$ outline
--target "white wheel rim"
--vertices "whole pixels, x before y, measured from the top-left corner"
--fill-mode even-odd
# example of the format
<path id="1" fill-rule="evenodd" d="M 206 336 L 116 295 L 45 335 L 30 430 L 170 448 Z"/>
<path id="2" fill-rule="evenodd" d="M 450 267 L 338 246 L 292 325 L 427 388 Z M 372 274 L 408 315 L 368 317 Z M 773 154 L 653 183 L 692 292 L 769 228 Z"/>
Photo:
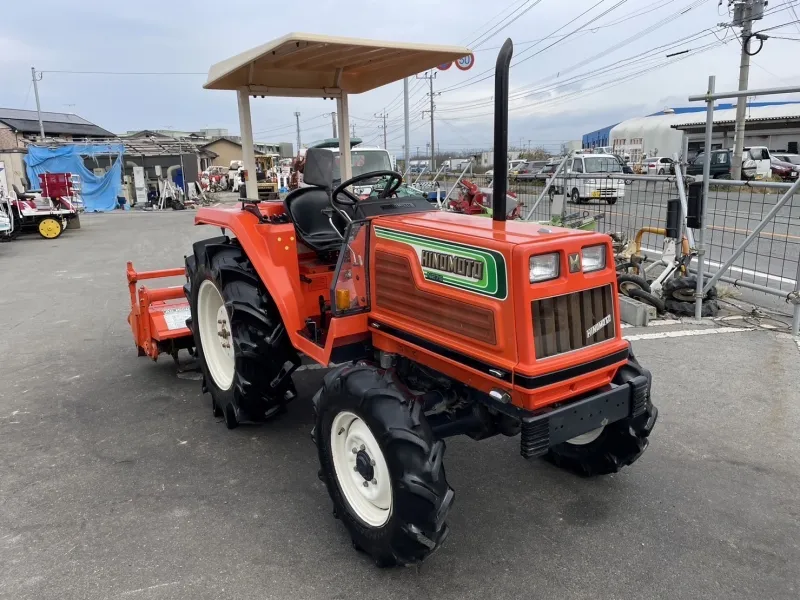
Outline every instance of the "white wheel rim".
<path id="1" fill-rule="evenodd" d="M 331 431 L 331 451 L 335 473 L 340 488 L 349 506 L 360 520 L 371 527 L 379 527 L 385 524 L 391 516 L 392 508 L 392 490 L 389 472 L 383 453 L 376 439 L 364 421 L 352 412 L 342 411 L 334 418 Z M 365 473 L 374 475 L 370 481 L 365 477 Z M 365 468 L 366 460 L 370 463 L 369 468 Z"/>
<path id="2" fill-rule="evenodd" d="M 574 445 L 585 445 L 590 443 L 596 440 L 600 436 L 604 429 L 602 426 L 598 428 L 585 433 L 570 439 L 565 442 Z"/>
<path id="3" fill-rule="evenodd" d="M 222 297 L 216 285 L 211 280 L 204 280 L 201 284 L 198 292 L 197 309 L 197 315 L 200 337 L 205 361 L 215 385 L 222 390 L 230 389 L 234 378 L 235 366 L 230 320 Z"/>

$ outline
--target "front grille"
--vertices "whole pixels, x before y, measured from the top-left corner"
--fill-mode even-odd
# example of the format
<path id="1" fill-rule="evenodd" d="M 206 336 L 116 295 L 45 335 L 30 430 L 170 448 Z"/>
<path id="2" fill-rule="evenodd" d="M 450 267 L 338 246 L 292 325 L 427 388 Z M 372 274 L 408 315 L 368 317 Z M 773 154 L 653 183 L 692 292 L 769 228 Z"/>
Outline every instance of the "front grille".
<path id="1" fill-rule="evenodd" d="M 544 358 L 579 349 L 611 339 L 615 336 L 615 319 L 611 284 L 561 296 L 532 301 L 532 309 L 534 341 L 537 359 Z M 608 322 L 598 327 L 604 320 Z"/>

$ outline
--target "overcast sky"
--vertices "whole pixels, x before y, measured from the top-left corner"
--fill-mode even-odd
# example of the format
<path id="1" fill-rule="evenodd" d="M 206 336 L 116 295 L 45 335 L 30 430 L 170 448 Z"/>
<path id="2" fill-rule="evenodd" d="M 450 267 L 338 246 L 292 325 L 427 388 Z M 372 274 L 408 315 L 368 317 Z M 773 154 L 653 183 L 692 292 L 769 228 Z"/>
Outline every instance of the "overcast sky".
<path id="1" fill-rule="evenodd" d="M 717 0 L 495 0 L 401 0 L 309 0 L 293 2 L 260 0 L 170 0 L 129 2 L 40 0 L 36 2 L 3 2 L 3 26 L 0 30 L 0 107 L 35 109 L 30 66 L 45 72 L 39 85 L 42 110 L 76 113 L 109 130 L 228 128 L 233 135 L 239 131 L 234 92 L 202 90 L 209 65 L 292 31 L 414 42 L 464 44 L 476 49 L 473 70 L 438 72 L 434 88 L 446 91 L 437 97 L 436 140 L 442 152 L 491 146 L 493 79 L 480 74 L 493 67 L 498 47 L 507 36 L 515 40 L 515 61 L 523 61 L 511 71 L 510 143 L 555 148 L 562 142 L 623 119 L 655 112 L 667 106 L 686 106 L 688 94 L 704 92 L 709 74 L 717 75 L 717 90 L 736 89 L 740 46 L 730 29 L 717 29 L 717 23 L 730 21 L 726 0 L 719 7 Z M 755 30 L 770 28 L 769 35 L 795 39 L 769 39 L 752 61 L 750 88 L 800 84 L 800 23 L 800 0 L 771 0 L 766 17 L 755 24 Z M 252 101 L 253 124 L 257 140 L 295 142 L 294 111 L 301 112 L 303 143 L 330 136 L 330 118 L 321 116 L 336 109 L 334 101 L 271 98 Z M 382 146 L 382 133 L 373 114 L 388 109 L 388 147 L 399 154 L 403 148 L 401 82 L 351 98 L 351 111 L 359 138 Z M 427 102 L 424 81 L 412 82 L 411 149 L 424 151 L 431 132 L 420 111 Z M 162 72 L 202 73 L 168 76 L 83 75 L 47 71 Z M 690 49 L 689 53 L 666 59 L 666 54 Z M 500 30 L 492 38 L 490 28 L 499 22 Z"/>

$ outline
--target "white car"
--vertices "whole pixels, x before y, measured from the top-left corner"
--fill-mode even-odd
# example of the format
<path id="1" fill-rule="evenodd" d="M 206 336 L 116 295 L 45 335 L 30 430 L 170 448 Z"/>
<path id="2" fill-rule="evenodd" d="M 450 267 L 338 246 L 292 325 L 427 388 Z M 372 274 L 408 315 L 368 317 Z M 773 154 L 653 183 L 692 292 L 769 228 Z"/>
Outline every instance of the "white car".
<path id="1" fill-rule="evenodd" d="M 674 160 L 668 157 L 652 157 L 647 159 L 644 163 L 647 175 L 661 175 L 670 174 L 673 170 L 673 166 Z"/>
<path id="2" fill-rule="evenodd" d="M 618 158 L 611 154 L 590 154 L 586 155 L 577 155 L 567 163 L 565 186 L 571 201 L 577 204 L 591 200 L 604 200 L 609 204 L 614 204 L 620 199 L 624 197 L 625 187 L 624 179 L 603 177 L 609 174 L 622 174 L 622 166 Z M 598 174 L 598 178 L 573 177 L 577 174 L 590 174 Z"/>

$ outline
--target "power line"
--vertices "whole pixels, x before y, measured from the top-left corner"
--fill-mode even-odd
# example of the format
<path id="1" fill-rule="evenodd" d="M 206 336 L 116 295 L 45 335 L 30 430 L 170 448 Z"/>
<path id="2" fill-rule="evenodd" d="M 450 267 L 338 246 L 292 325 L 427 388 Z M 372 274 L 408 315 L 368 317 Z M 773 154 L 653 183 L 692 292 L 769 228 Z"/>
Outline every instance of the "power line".
<path id="1" fill-rule="evenodd" d="M 388 112 L 398 108 L 403 102 L 403 89 L 384 107 L 384 112 Z M 425 88 L 420 80 L 416 80 L 409 92 L 409 99 L 413 98 Z M 509 5 L 511 7 L 523 5 L 531 0 L 518 0 Z M 510 9 L 507 7 L 490 20 L 487 25 L 493 22 L 504 13 Z M 481 26 L 471 32 L 467 37 L 461 39 L 467 39 L 481 29 Z M 485 35 L 484 33 L 475 38 L 476 41 Z M 471 46 L 473 42 L 469 42 L 464 45 Z M 413 113 L 413 108 L 409 110 Z M 511 9 L 515 11 L 518 9 Z"/>
<path id="2" fill-rule="evenodd" d="M 560 70 L 559 75 L 589 63 L 624 46 L 629 44 L 673 21 L 683 15 L 700 6 L 709 0 L 694 0 L 682 10 L 653 24 L 620 42 L 589 58 L 572 66 L 565 70 Z M 550 48 L 562 42 L 570 36 L 584 30 L 587 26 L 611 12 L 623 4 L 627 0 L 622 0 L 616 4 L 564 36 L 538 51 L 518 60 L 512 66 L 516 66 L 544 52 Z M 488 75 L 476 81 L 467 81 L 462 84 L 443 89 L 442 92 L 454 91 L 472 83 L 477 83 L 491 78 L 495 75 L 487 69 Z M 550 34 L 551 36 L 588 13 L 601 4 L 604 0 L 597 3 Z M 522 52 L 519 57 L 533 49 L 532 47 Z M 675 0 L 669 0 L 670 4 Z"/>
<path id="3" fill-rule="evenodd" d="M 656 0 L 656 1 L 643 7 L 634 10 L 621 16 L 616 20 L 598 25 L 587 30 L 580 31 L 577 35 L 582 35 L 590 33 L 594 33 L 599 30 L 615 26 L 632 18 L 646 14 L 652 11 L 653 7 L 657 6 L 660 8 L 664 8 L 664 0 Z M 515 47 L 523 47 L 553 38 L 561 38 L 571 34 L 552 35 L 531 40 L 519 41 L 514 41 Z M 501 49 L 501 45 L 495 47 L 481 48 L 474 51 L 479 52 Z"/>
<path id="4" fill-rule="evenodd" d="M 509 108 L 509 112 L 530 108 L 534 106 L 539 107 L 557 102 L 561 104 L 565 101 L 587 96 L 631 80 L 646 74 L 652 73 L 654 68 L 659 68 L 670 65 L 727 43 L 729 42 L 713 42 L 705 46 L 693 50 L 688 53 L 669 59 L 655 65 L 648 65 L 644 68 L 635 72 L 623 75 L 615 79 L 610 80 L 588 90 L 584 89 L 554 97 L 544 101 L 527 103 L 514 107 Z M 493 115 L 493 112 L 485 112 L 480 114 L 468 115 L 460 117 L 461 120 L 477 118 Z"/>
<path id="5" fill-rule="evenodd" d="M 267 133 L 274 132 L 279 130 L 295 128 L 297 123 L 292 123 L 285 125 L 252 132 L 255 133 Z M 322 113 L 324 114 L 317 115 L 304 120 L 299 123 L 301 125 L 317 119 L 329 116 L 330 113 Z"/>
<path id="6" fill-rule="evenodd" d="M 576 83 L 602 75 L 606 74 L 617 69 L 623 69 L 632 66 L 624 63 L 632 63 L 636 62 L 636 66 L 640 66 L 643 59 L 663 58 L 652 56 L 673 49 L 680 45 L 694 42 L 713 34 L 713 30 L 706 29 L 678 39 L 591 70 L 543 87 L 536 87 L 564 73 L 575 69 L 575 65 L 561 71 L 556 75 L 551 75 L 517 89 L 510 97 L 511 100 L 520 98 L 544 91 L 550 87 L 558 87 L 572 83 Z M 443 105 L 442 111 L 451 112 L 490 105 L 494 102 L 489 98 L 483 101 L 473 100 L 466 102 L 461 102 L 456 105 Z M 459 105 L 463 108 L 449 107 Z"/>
<path id="7" fill-rule="evenodd" d="M 789 1 L 791 0 L 785 0 L 783 4 L 789 8 L 794 16 L 799 22 L 800 18 L 794 7 L 794 5 Z M 796 23 L 795 22 L 795 27 L 798 31 L 800 34 L 800 24 Z"/>
<path id="8" fill-rule="evenodd" d="M 773 30 L 788 26 L 794 24 L 800 23 L 800 19 L 796 20 L 785 23 L 762 29 L 758 31 L 752 33 L 753 36 L 764 32 Z"/>
<path id="9" fill-rule="evenodd" d="M 512 8 L 512 7 L 523 3 L 529 0 L 515 0 L 499 12 L 487 22 L 481 25 L 472 31 L 463 38 L 460 39 L 465 40 L 472 39 L 476 32 L 478 32 L 487 27 L 502 15 Z M 458 42 L 468 46 L 471 44 L 464 42 Z"/>
<path id="10" fill-rule="evenodd" d="M 30 83 L 29 81 L 29 87 L 28 87 L 24 103 L 23 104 L 23 108 L 27 108 L 27 104 L 33 84 L 32 80 Z"/>
<path id="11" fill-rule="evenodd" d="M 492 27 L 481 36 L 480 37 L 466 45 L 471 48 L 473 47 L 477 48 L 492 38 L 505 28 L 510 24 L 509 19 L 519 19 L 542 1 L 540 0 L 526 0 L 526 2 L 534 2 L 526 6 L 522 5 L 509 15 Z M 518 14 L 516 14 L 521 10 L 523 11 Z"/>
<path id="12" fill-rule="evenodd" d="M 494 77 L 494 69 L 488 69 L 481 72 L 461 83 L 441 90 L 443 93 L 460 89 L 469 85 L 483 81 Z M 542 38 L 542 41 L 546 40 L 564 28 L 582 17 L 604 2 L 606 0 L 599 0 L 597 3 L 560 27 L 544 38 Z M 558 42 L 562 41 L 569 36 L 563 36 Z M 521 53 L 522 54 L 531 50 L 533 48 L 529 48 Z M 621 0 L 620 4 L 625 2 L 627 0 Z M 570 33 L 576 33 L 574 31 Z"/>

